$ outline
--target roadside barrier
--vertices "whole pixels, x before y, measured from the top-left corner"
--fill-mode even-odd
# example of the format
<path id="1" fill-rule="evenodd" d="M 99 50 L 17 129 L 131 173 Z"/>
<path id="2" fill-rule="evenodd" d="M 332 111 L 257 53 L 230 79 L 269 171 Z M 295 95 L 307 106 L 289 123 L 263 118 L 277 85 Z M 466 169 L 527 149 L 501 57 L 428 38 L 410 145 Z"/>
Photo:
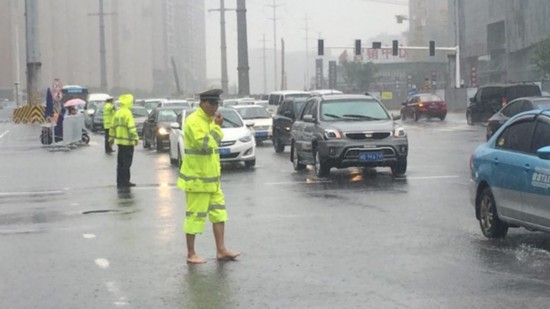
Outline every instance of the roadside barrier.
<path id="1" fill-rule="evenodd" d="M 18 124 L 21 123 L 25 124 L 30 123 L 44 123 L 45 106 L 41 105 L 24 105 L 26 106 L 19 107 L 14 109 L 12 117 L 14 123 Z"/>
<path id="2" fill-rule="evenodd" d="M 54 127 L 52 123 L 42 123 L 42 130 L 40 138 L 41 143 L 51 151 L 67 151 L 73 148 L 87 144 L 89 138 L 84 128 L 84 114 L 79 114 L 75 115 L 68 115 L 63 118 L 63 136 L 55 138 L 54 133 Z M 88 140 L 85 139 L 84 134 Z M 60 141 L 59 138 L 63 138 Z"/>

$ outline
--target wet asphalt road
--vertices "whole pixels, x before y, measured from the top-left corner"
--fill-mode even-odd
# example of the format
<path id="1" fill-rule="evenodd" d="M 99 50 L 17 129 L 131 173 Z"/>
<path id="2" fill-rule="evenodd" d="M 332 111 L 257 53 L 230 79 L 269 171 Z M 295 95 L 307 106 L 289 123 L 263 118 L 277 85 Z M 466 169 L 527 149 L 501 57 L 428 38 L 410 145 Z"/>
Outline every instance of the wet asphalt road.
<path id="1" fill-rule="evenodd" d="M 131 179 L 138 184 L 129 195 L 118 195 L 114 186 L 116 157 L 103 154 L 101 135 L 91 134 L 91 145 L 66 152 L 51 152 L 39 145 L 39 125 L 17 125 L 0 121 L 0 277 L 0 307 L 5 308 L 386 308 L 548 308 L 550 286 L 550 235 L 513 228 L 505 240 L 489 241 L 482 236 L 468 197 L 468 159 L 475 146 L 484 141 L 484 127 L 468 127 L 462 114 L 450 114 L 446 121 L 404 122 L 410 144 L 409 167 L 405 178 L 393 178 L 388 167 L 362 171 L 351 169 L 332 171 L 329 178 L 317 179 L 311 170 L 295 173 L 288 159 L 289 152 L 275 154 L 269 142 L 257 149 L 257 167 L 249 171 L 240 165 L 223 166 L 223 186 L 230 216 L 225 229 L 228 248 L 242 252 L 239 262 L 216 263 L 211 225 L 197 240 L 197 251 L 209 261 L 205 265 L 190 266 L 185 263 L 185 238 L 181 228 L 184 216 L 184 194 L 176 188 L 177 169 L 170 164 L 167 154 L 143 149 L 141 143 L 136 149 Z M 6 118 L 8 111 L 0 109 L 0 120 Z"/>

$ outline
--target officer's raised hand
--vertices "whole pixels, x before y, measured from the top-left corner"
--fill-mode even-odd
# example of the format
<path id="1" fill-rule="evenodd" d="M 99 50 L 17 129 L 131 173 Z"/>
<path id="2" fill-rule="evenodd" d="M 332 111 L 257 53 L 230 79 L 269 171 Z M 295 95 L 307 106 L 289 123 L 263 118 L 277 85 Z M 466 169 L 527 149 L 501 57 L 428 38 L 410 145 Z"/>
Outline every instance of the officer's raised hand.
<path id="1" fill-rule="evenodd" d="M 224 118 L 223 117 L 220 112 L 216 112 L 214 116 L 214 121 L 217 125 L 222 126 Z"/>

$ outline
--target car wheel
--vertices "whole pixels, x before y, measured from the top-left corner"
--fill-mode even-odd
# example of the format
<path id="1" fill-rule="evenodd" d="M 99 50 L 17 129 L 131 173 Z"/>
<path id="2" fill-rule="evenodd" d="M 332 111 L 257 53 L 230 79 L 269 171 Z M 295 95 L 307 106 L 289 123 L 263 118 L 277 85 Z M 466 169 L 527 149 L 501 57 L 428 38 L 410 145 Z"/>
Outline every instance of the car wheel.
<path id="1" fill-rule="evenodd" d="M 401 176 L 405 174 L 407 169 L 407 158 L 398 158 L 396 162 L 391 166 L 391 171 L 394 177 L 395 176 Z"/>
<path id="2" fill-rule="evenodd" d="M 413 118 L 414 116 L 414 120 L 415 122 L 419 120 L 419 113 L 416 111 L 414 111 Z"/>
<path id="3" fill-rule="evenodd" d="M 497 213 L 496 208 L 496 203 L 491 189 L 488 187 L 483 190 L 481 194 L 477 200 L 477 206 L 479 210 L 479 215 L 480 227 L 484 235 L 488 238 L 503 238 L 507 233 L 508 229 L 508 225 L 500 220 Z"/>
<path id="4" fill-rule="evenodd" d="M 296 150 L 295 151 L 294 143 L 291 147 L 291 154 L 293 165 L 294 170 L 298 171 L 303 170 L 306 168 L 306 165 L 300 163 L 299 160 L 299 156 Z"/>
<path id="5" fill-rule="evenodd" d="M 245 162 L 245 167 L 248 168 L 253 168 L 255 165 L 256 161 L 255 159 L 253 160 L 245 161 L 244 164 Z"/>
<path id="6" fill-rule="evenodd" d="M 315 169 L 315 173 L 317 177 L 325 177 L 329 175 L 330 173 L 330 167 L 320 156 L 319 152 L 316 150 L 314 150 L 315 164 L 314 163 Z"/>
<path id="7" fill-rule="evenodd" d="M 444 121 L 446 117 L 446 114 L 441 115 L 439 118 L 441 121 Z"/>
<path id="8" fill-rule="evenodd" d="M 284 152 L 285 146 L 285 145 L 281 143 L 279 139 L 277 137 L 273 137 L 273 145 L 276 153 L 280 153 Z"/>
<path id="9" fill-rule="evenodd" d="M 467 112 L 466 115 L 468 125 L 473 125 L 473 121 L 472 117 L 471 112 Z"/>
<path id="10" fill-rule="evenodd" d="M 83 143 L 87 145 L 88 143 L 89 145 L 90 139 L 90 138 L 88 134 L 87 133 L 83 133 L 81 138 Z"/>

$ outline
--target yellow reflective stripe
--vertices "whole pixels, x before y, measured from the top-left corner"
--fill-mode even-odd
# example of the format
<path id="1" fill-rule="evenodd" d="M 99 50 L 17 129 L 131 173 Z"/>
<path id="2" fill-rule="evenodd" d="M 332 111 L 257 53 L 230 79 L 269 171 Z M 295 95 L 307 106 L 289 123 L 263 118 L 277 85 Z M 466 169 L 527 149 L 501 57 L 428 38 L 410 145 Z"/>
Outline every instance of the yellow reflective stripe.
<path id="1" fill-rule="evenodd" d="M 190 149 L 184 149 L 184 154 L 199 155 L 210 155 L 218 153 L 218 149 L 208 149 L 204 150 Z"/>
<path id="2" fill-rule="evenodd" d="M 186 213 L 186 217 L 189 217 L 193 215 L 195 213 L 193 212 L 187 211 Z"/>
<path id="3" fill-rule="evenodd" d="M 128 137 L 116 137 L 115 135 L 115 139 L 120 140 L 134 141 L 135 139 Z"/>
<path id="4" fill-rule="evenodd" d="M 208 148 L 208 142 L 209 138 L 206 134 L 203 139 L 202 150 L 207 150 Z"/>
<path id="5" fill-rule="evenodd" d="M 208 210 L 210 211 L 211 210 L 225 210 L 226 208 L 226 206 L 224 205 L 210 205 Z"/>
<path id="6" fill-rule="evenodd" d="M 126 128 L 130 129 L 135 129 L 136 127 L 137 126 L 133 126 L 129 127 Z"/>
<path id="7" fill-rule="evenodd" d="M 212 130 L 210 133 L 213 137 L 218 145 L 221 143 L 221 137 L 216 131 Z"/>
<path id="8" fill-rule="evenodd" d="M 200 180 L 206 183 L 214 183 L 219 181 L 219 177 L 203 177 L 187 176 L 182 173 L 179 173 L 179 177 L 185 181 Z"/>

